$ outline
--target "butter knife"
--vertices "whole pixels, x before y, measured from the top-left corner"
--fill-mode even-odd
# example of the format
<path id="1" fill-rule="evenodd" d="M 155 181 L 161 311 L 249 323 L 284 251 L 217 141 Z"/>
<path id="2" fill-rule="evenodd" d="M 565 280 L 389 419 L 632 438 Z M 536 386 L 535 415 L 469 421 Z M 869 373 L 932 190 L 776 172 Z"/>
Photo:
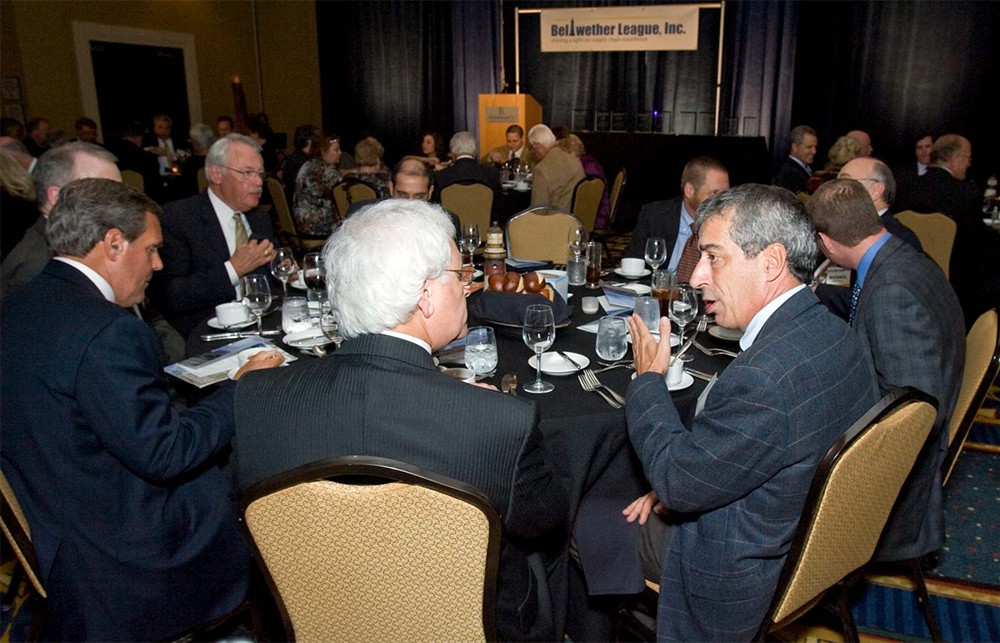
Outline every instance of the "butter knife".
<path id="1" fill-rule="evenodd" d="M 204 334 L 200 336 L 201 341 L 216 341 L 246 338 L 259 336 L 270 337 L 282 335 L 282 330 L 267 330 L 260 333 L 253 331 L 231 332 L 208 334 Z"/>
<path id="2" fill-rule="evenodd" d="M 582 370 L 585 368 L 581 364 L 576 361 L 566 353 L 563 351 L 557 351 L 557 354 L 565 360 L 567 361 L 578 370 Z"/>

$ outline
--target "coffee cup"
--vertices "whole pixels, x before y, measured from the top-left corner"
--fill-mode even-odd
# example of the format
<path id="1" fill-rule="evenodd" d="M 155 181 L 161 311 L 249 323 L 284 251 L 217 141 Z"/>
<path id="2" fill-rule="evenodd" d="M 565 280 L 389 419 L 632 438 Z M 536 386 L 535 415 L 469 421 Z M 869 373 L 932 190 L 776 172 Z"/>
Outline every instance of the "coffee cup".
<path id="1" fill-rule="evenodd" d="M 470 369 L 458 367 L 449 368 L 443 369 L 444 373 L 454 378 L 470 384 L 472 384 L 476 382 L 475 372 Z"/>
<path id="2" fill-rule="evenodd" d="M 627 275 L 638 275 L 642 274 L 645 268 L 645 263 L 643 259 L 639 258 L 623 258 L 621 261 L 621 272 Z"/>
<path id="3" fill-rule="evenodd" d="M 247 308 L 242 302 L 234 301 L 220 304 L 215 307 L 216 317 L 218 324 L 224 327 L 234 326 L 234 325 L 247 322 L 249 318 L 249 314 Z"/>
<path id="4" fill-rule="evenodd" d="M 678 385 L 682 382 L 684 373 L 684 362 L 678 358 L 672 362 L 667 371 L 666 380 L 668 387 Z"/>
<path id="5" fill-rule="evenodd" d="M 598 298 L 594 297 L 583 297 L 582 300 L 581 305 L 584 313 L 589 314 L 593 314 L 597 312 L 599 308 L 599 302 Z"/>

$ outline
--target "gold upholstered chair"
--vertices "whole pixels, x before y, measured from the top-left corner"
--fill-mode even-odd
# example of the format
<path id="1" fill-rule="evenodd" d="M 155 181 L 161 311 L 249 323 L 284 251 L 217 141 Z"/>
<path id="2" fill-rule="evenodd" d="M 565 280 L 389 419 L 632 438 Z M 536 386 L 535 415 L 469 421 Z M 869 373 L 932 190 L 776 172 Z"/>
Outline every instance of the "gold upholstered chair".
<path id="1" fill-rule="evenodd" d="M 571 207 L 571 211 L 583 224 L 588 235 L 592 233 L 600 206 L 601 201 L 606 186 L 604 181 L 598 177 L 591 176 L 580 180 L 574 188 Z"/>
<path id="2" fill-rule="evenodd" d="M 925 253 L 939 265 L 947 278 L 949 277 L 949 265 L 957 230 L 957 224 L 947 216 L 939 213 L 923 214 L 908 210 L 896 214 L 895 218 L 914 232 L 918 238 Z"/>
<path id="3" fill-rule="evenodd" d="M 299 234 L 295 225 L 284 190 L 279 182 L 273 177 L 267 179 L 265 186 L 268 191 L 277 215 L 276 219 L 278 224 L 277 237 L 281 245 L 287 246 L 300 253 L 315 251 L 322 248 L 326 241 L 326 237 Z"/>
<path id="4" fill-rule="evenodd" d="M 143 175 L 134 170 L 126 170 L 121 171 L 122 182 L 134 189 L 145 194 L 145 181 Z"/>
<path id="5" fill-rule="evenodd" d="M 30 586 L 41 600 L 37 601 L 33 611 L 33 620 L 28 640 L 38 640 L 42 630 L 45 616 L 44 600 L 48 596 L 41 579 L 41 573 L 31 535 L 30 527 L 21 507 L 5 475 L 0 471 L 0 529 L 17 559 L 17 566 L 11 577 L 7 593 L 4 597 L 4 610 L 9 609 L 13 603 L 13 598 L 18 592 L 22 575 L 28 579 Z"/>
<path id="6" fill-rule="evenodd" d="M 566 264 L 568 249 L 567 243 L 569 230 L 582 223 L 573 215 L 553 206 L 543 205 L 529 208 L 513 216 L 507 223 L 506 236 L 508 257 L 522 259 L 552 262 L 556 264 Z"/>
<path id="7" fill-rule="evenodd" d="M 351 176 L 347 176 L 333 188 L 333 192 L 334 200 L 342 219 L 346 218 L 348 210 L 353 203 L 374 200 L 377 195 L 373 188 L 362 181 Z"/>
<path id="8" fill-rule="evenodd" d="M 610 229 L 616 217 L 622 193 L 625 187 L 627 180 L 627 173 L 624 166 L 618 173 L 612 184 L 612 188 L 609 197 L 609 203 L 610 209 L 609 220 L 606 229 Z"/>
<path id="9" fill-rule="evenodd" d="M 243 517 L 258 559 L 281 613 L 289 640 L 346 641 L 495 641 L 496 607 L 495 592 L 501 533 L 501 519 L 484 494 L 470 485 L 393 460 L 362 456 L 348 456 L 314 462 L 253 484 L 242 498 Z"/>
<path id="10" fill-rule="evenodd" d="M 487 184 L 471 181 L 451 184 L 441 190 L 440 197 L 442 207 L 458 216 L 463 227 L 470 224 L 476 224 L 484 237 L 487 230 L 491 224 L 491 215 L 494 197 L 494 192 Z"/>

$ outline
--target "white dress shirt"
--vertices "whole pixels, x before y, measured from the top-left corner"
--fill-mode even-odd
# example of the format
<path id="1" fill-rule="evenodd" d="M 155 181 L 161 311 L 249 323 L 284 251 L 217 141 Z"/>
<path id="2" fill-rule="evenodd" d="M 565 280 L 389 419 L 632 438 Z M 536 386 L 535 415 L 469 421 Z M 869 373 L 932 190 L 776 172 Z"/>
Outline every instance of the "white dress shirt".
<path id="1" fill-rule="evenodd" d="M 225 237 L 230 257 L 236 252 L 236 226 L 233 218 L 234 210 L 227 205 L 209 189 L 208 193 L 210 201 L 216 214 L 222 231 Z M 227 259 L 224 264 L 232 284 L 236 291 L 236 299 L 242 299 L 241 280 L 231 262 Z M 253 232 L 245 214 L 239 213 L 246 229 L 248 238 L 252 236 Z"/>

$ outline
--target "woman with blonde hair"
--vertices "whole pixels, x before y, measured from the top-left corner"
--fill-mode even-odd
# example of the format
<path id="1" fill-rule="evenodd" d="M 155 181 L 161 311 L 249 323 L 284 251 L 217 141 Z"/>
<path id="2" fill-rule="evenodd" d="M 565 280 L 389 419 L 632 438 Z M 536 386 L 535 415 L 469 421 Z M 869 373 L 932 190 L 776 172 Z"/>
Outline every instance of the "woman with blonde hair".
<path id="1" fill-rule="evenodd" d="M 849 136 L 845 135 L 838 138 L 828 152 L 829 163 L 821 171 L 815 172 L 810 176 L 807 185 L 807 191 L 811 194 L 823 183 L 836 178 L 841 168 L 849 162 L 860 155 L 861 147 L 857 140 Z"/>
<path id="2" fill-rule="evenodd" d="M 0 220 L 0 257 L 6 257 L 9 251 L 13 249 L 21 239 L 27 229 L 33 225 L 38 216 L 36 188 L 31 176 L 10 153 L 0 148 Z"/>
<path id="3" fill-rule="evenodd" d="M 357 167 L 351 169 L 344 172 L 345 176 L 352 176 L 373 188 L 376 193 L 376 198 L 387 198 L 389 194 L 388 184 L 389 178 L 389 172 L 383 161 L 384 149 L 376 138 L 369 136 L 356 143 L 354 154 Z"/>

